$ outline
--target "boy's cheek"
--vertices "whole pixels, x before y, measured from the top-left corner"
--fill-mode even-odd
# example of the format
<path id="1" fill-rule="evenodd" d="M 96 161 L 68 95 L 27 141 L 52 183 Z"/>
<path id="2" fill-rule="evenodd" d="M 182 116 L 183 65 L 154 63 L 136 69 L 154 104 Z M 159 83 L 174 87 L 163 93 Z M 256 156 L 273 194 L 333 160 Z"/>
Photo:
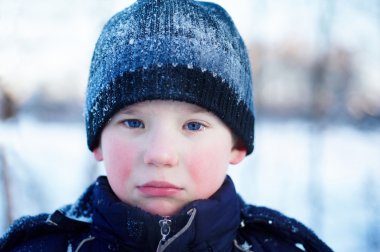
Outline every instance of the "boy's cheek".
<path id="1" fill-rule="evenodd" d="M 104 162 L 107 173 L 108 176 L 119 177 L 116 179 L 124 179 L 129 177 L 134 161 L 136 157 L 136 148 L 125 146 L 121 146 L 116 144 L 107 149 L 107 153 L 103 152 Z"/>
<path id="2" fill-rule="evenodd" d="M 104 163 L 107 176 L 109 182 L 111 187 L 114 192 L 118 197 L 120 199 L 125 202 L 128 202 L 128 195 L 130 195 L 129 187 L 134 184 L 132 175 L 133 171 L 133 153 L 126 151 L 122 151 L 115 148 L 112 154 L 106 158 L 105 157 Z"/>
<path id="3" fill-rule="evenodd" d="M 202 198 L 206 198 L 212 195 L 220 186 L 223 182 L 226 175 L 228 164 L 224 157 L 217 154 L 219 152 L 211 151 L 206 151 L 202 151 L 194 152 L 194 155 L 188 158 L 187 168 L 190 175 L 193 181 L 193 183 L 197 185 L 196 189 Z"/>

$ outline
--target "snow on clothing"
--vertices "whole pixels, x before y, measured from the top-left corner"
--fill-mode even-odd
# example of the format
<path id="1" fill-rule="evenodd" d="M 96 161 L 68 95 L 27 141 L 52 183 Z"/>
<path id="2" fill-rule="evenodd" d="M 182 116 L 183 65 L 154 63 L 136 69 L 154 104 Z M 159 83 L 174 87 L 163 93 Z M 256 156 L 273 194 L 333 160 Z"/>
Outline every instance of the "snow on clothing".
<path id="1" fill-rule="evenodd" d="M 262 207 L 257 207 L 245 204 L 236 193 L 232 180 L 228 176 L 223 185 L 210 199 L 191 202 L 177 215 L 172 217 L 164 217 L 152 215 L 140 209 L 122 203 L 111 190 L 106 177 L 100 177 L 87 190 L 75 204 L 64 207 L 50 215 L 44 214 L 33 217 L 24 217 L 15 222 L 0 241 L 0 251 L 112 251 L 174 251 L 252 251 L 256 252 L 265 251 L 302 251 L 302 247 L 307 251 L 331 251 L 314 233 L 294 219 L 288 218 L 278 212 Z"/>

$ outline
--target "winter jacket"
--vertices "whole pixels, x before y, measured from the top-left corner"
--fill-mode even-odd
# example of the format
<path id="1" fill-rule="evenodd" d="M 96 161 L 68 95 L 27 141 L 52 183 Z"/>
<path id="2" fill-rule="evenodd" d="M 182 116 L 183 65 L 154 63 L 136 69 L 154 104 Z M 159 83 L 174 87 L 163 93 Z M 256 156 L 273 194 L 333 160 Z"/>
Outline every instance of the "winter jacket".
<path id="1" fill-rule="evenodd" d="M 0 251 L 68 251 L 72 252 L 77 251 L 83 252 L 88 251 L 160 251 L 171 252 L 192 251 L 197 252 L 228 251 L 252 251 L 256 252 L 267 251 L 332 251 L 313 232 L 297 221 L 267 208 L 245 204 L 236 192 L 232 181 L 228 176 L 220 189 L 210 198 L 206 200 L 197 200 L 188 204 L 181 212 L 172 217 L 163 217 L 150 214 L 138 208 L 133 207 L 121 202 L 111 190 L 106 177 L 99 177 L 95 183 L 90 186 L 75 204 L 67 206 L 56 211 L 52 214 L 43 214 L 33 217 L 24 217 L 16 221 L 0 240 Z"/>

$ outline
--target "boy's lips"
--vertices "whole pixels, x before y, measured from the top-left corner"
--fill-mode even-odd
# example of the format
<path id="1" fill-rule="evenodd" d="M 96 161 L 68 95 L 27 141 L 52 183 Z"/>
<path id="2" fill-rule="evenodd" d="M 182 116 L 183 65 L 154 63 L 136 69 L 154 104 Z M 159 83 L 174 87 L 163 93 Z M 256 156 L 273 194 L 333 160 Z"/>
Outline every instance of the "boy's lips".
<path id="1" fill-rule="evenodd" d="M 161 197 L 170 196 L 178 193 L 184 189 L 177 186 L 167 182 L 163 181 L 151 181 L 149 182 L 144 184 L 137 187 L 139 191 L 148 196 L 157 197 Z"/>

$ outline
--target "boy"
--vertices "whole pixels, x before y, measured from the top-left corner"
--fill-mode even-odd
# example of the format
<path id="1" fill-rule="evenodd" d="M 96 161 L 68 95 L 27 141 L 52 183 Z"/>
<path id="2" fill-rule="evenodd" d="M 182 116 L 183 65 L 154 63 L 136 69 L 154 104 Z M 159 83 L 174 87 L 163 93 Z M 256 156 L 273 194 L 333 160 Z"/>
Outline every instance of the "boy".
<path id="1" fill-rule="evenodd" d="M 104 162 L 107 177 L 101 177 L 91 185 L 76 203 L 65 207 L 49 215 L 44 214 L 34 217 L 25 217 L 15 223 L 1 241 L 0 251 L 304 251 L 332 251 L 303 225 L 272 210 L 248 205 L 237 195 L 232 181 L 226 174 L 228 164 L 236 164 L 253 151 L 254 116 L 251 71 L 245 46 L 229 15 L 218 5 L 190 0 L 140 0 L 114 16 L 105 26 L 96 45 L 91 65 L 85 112 L 88 144 L 96 160 Z"/>

